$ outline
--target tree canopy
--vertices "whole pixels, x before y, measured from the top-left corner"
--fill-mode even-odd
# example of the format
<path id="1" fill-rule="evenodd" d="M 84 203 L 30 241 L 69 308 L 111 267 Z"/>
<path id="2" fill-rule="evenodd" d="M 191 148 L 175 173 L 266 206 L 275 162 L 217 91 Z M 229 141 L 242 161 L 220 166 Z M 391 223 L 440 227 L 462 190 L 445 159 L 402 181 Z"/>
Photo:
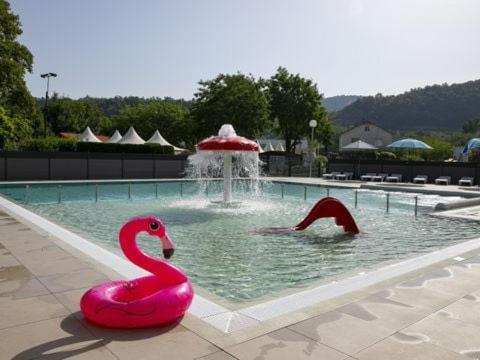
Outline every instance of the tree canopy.
<path id="1" fill-rule="evenodd" d="M 22 33 L 19 17 L 11 12 L 9 3 L 5 0 L 0 0 L 0 105 L 2 108 L 2 126 L 12 127 L 12 131 L 2 131 L 2 135 L 0 135 L 0 142 L 4 143 L 11 136 L 17 135 L 21 133 L 27 136 L 31 133 L 31 126 L 36 119 L 37 112 L 35 101 L 29 92 L 24 79 L 25 74 L 32 71 L 33 60 L 33 56 L 28 49 L 16 40 Z M 19 131 L 14 130 L 18 125 Z"/>
<path id="2" fill-rule="evenodd" d="M 222 124 L 232 124 L 238 133 L 249 138 L 255 138 L 261 135 L 269 125 L 267 97 L 262 90 L 262 85 L 252 77 L 238 73 L 233 75 L 225 74 L 220 74 L 214 80 L 202 81 L 199 82 L 200 87 L 195 95 L 191 110 L 192 117 L 195 122 L 197 139 L 218 133 Z"/>
<path id="3" fill-rule="evenodd" d="M 317 135 L 321 134 L 320 140 L 326 145 L 330 144 L 333 132 L 325 110 L 321 102 L 323 97 L 318 91 L 316 84 L 311 80 L 303 78 L 298 74 L 291 74 L 284 68 L 280 66 L 275 74 L 266 82 L 268 93 L 270 116 L 273 122 L 278 122 L 277 132 L 286 140 L 286 151 L 291 152 L 295 145 L 303 138 L 310 135 L 309 120 L 316 119 L 320 124 L 315 131 Z"/>
<path id="4" fill-rule="evenodd" d="M 124 133 L 130 126 L 134 126 L 140 136 L 146 140 L 158 129 L 165 138 L 170 142 L 176 145 L 183 143 L 187 146 L 193 146 L 193 131 L 188 109 L 180 104 L 175 102 L 164 101 L 145 104 L 141 104 L 134 107 L 127 107 L 120 111 L 118 115 L 112 118 L 111 130 L 117 129 Z"/>
<path id="5" fill-rule="evenodd" d="M 96 103 L 88 99 L 73 100 L 65 97 L 60 97 L 56 94 L 54 94 L 49 102 L 48 113 L 49 125 L 52 132 L 57 135 L 61 132 L 73 132 L 78 133 L 82 131 L 89 125 L 94 132 L 102 132 L 110 130 L 109 121 L 101 112 Z"/>

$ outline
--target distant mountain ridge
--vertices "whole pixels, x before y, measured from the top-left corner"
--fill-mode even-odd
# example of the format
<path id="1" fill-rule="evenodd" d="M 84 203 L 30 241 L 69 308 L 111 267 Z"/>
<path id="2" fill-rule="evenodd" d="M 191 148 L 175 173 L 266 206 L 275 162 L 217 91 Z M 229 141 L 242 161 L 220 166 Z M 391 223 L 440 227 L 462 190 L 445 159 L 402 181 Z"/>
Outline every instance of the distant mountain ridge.
<path id="1" fill-rule="evenodd" d="M 396 96 L 384 96 L 380 94 L 373 96 L 362 97 L 331 115 L 333 122 L 342 126 L 350 126 L 367 120 L 374 122 L 385 129 L 403 131 L 416 130 L 439 131 L 459 131 L 464 123 L 474 118 L 480 117 L 480 79 L 458 84 L 447 84 L 428 86 L 421 88 L 416 88 Z"/>
<path id="2" fill-rule="evenodd" d="M 328 112 L 333 112 L 338 111 L 342 109 L 351 104 L 360 98 L 362 96 L 354 95 L 337 95 L 339 96 L 335 96 L 324 98 L 322 101 L 323 106 L 325 107 Z"/>

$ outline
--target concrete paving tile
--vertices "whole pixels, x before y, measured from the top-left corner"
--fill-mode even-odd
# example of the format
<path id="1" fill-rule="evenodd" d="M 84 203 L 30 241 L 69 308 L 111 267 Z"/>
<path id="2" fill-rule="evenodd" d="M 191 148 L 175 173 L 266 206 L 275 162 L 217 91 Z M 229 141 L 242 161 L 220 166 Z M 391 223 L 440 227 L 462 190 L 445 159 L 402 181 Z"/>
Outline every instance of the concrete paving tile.
<path id="1" fill-rule="evenodd" d="M 458 295 L 446 292 L 442 292 L 427 288 L 421 287 L 400 287 L 394 286 L 378 292 L 373 295 L 395 301 L 415 307 L 430 310 L 433 312 L 449 304 L 458 299 Z"/>
<path id="2" fill-rule="evenodd" d="M 32 322 L 69 315 L 67 309 L 52 295 L 42 295 L 44 296 L 33 297 L 22 299 L 13 299 L 4 297 L 0 297 L 0 314 L 3 314 L 0 318 L 0 329 L 6 328 Z"/>
<path id="3" fill-rule="evenodd" d="M 0 250 L 0 268 L 3 267 L 8 267 L 18 265 L 20 265 L 19 261 L 11 254 L 9 250 L 8 250 L 4 248 Z"/>
<path id="4" fill-rule="evenodd" d="M 253 359 L 260 360 L 267 360 L 271 359 L 278 360 L 288 360 L 293 359 L 297 360 L 308 359 L 337 360 L 347 359 L 347 355 L 326 346 L 286 328 L 285 328 L 225 349 L 229 353 L 241 360 Z"/>
<path id="5" fill-rule="evenodd" d="M 480 354 L 480 327 L 444 316 L 440 314 L 434 314 L 402 330 L 402 333 L 411 336 L 413 333 L 417 337 L 424 339 L 432 344 L 463 354 Z"/>
<path id="6" fill-rule="evenodd" d="M 219 351 L 209 355 L 199 358 L 195 359 L 197 360 L 235 360 L 236 358 L 229 354 L 223 351 Z"/>
<path id="7" fill-rule="evenodd" d="M 463 298 L 453 303 L 437 312 L 436 315 L 443 316 L 469 323 L 480 327 L 480 298 L 468 295 Z"/>
<path id="8" fill-rule="evenodd" d="M 44 276 L 60 274 L 66 274 L 77 270 L 90 268 L 87 264 L 80 260 L 72 256 L 66 256 L 66 257 L 59 259 L 52 260 L 47 258 L 40 258 L 34 261 L 24 262 L 21 258 L 20 260 L 34 275 L 39 277 Z"/>
<path id="9" fill-rule="evenodd" d="M 7 249 L 17 256 L 27 254 L 33 250 L 40 249 L 51 246 L 53 244 L 48 238 L 44 237 L 33 231 L 29 232 L 17 232 L 9 234 L 2 231 L 2 242 Z"/>
<path id="10" fill-rule="evenodd" d="M 27 268 L 20 264 L 16 265 L 0 267 L 0 281 L 3 282 L 14 281 L 12 280 L 29 279 L 33 277 L 33 276 Z"/>
<path id="11" fill-rule="evenodd" d="M 87 287 L 92 287 L 107 281 L 110 281 L 102 274 L 89 268 L 85 268 L 76 270 L 66 273 L 43 276 L 39 276 L 38 279 L 53 293 L 60 292 Z"/>
<path id="12" fill-rule="evenodd" d="M 31 297 L 35 297 L 50 294 L 49 290 L 41 283 L 37 279 L 33 278 L 22 278 L 20 279 L 7 281 L 3 280 L 4 281 L 0 280 L 0 297 L 8 297 L 12 299 L 22 299 Z"/>
<path id="13" fill-rule="evenodd" d="M 68 317 L 64 319 L 51 319 L 23 325 L 8 329 L 0 330 L 0 353 L 3 359 L 23 360 L 43 358 L 48 359 L 115 359 L 115 356 L 107 349 L 103 346 L 103 342 L 95 338 L 73 317 Z"/>
<path id="14" fill-rule="evenodd" d="M 331 311 L 290 326 L 289 329 L 348 354 L 352 355 L 361 350 L 389 336 L 392 332 L 382 327 L 378 327 L 367 321 L 336 311 Z"/>
<path id="15" fill-rule="evenodd" d="M 421 287 L 457 296 L 460 298 L 473 291 L 479 289 L 480 284 L 478 280 L 478 276 L 467 269 L 459 266 L 450 266 L 438 270 L 421 275 L 415 278 L 399 284 L 398 287 L 403 288 L 421 288 Z"/>
<path id="16" fill-rule="evenodd" d="M 447 349 L 423 342 L 421 340 L 417 341 L 413 340 L 414 337 L 410 337 L 399 333 L 393 336 L 371 346 L 355 355 L 355 358 L 361 360 L 378 360 L 382 359 L 395 360 L 406 360 L 410 359 L 421 360 L 466 360 L 466 357 L 455 352 Z"/>
<path id="17" fill-rule="evenodd" d="M 383 328 L 393 333 L 427 316 L 431 311 L 419 308 L 386 298 L 373 295 L 338 308 L 336 310 L 343 313 L 365 321 L 378 328 Z"/>
<path id="18" fill-rule="evenodd" d="M 208 355 L 219 351 L 220 349 L 178 324 L 157 328 L 143 329 L 145 330 L 138 329 L 130 334 L 110 340 L 105 341 L 107 348 L 113 352 L 119 359 L 133 359 L 137 358 L 141 355 L 142 360 L 156 359 L 163 358 L 161 359 L 189 360 Z"/>

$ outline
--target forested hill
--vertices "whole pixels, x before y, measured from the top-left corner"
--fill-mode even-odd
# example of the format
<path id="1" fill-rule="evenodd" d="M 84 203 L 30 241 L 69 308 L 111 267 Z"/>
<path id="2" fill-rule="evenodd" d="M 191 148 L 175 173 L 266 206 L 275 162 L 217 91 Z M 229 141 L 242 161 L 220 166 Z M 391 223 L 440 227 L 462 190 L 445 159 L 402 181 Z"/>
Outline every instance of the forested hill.
<path id="1" fill-rule="evenodd" d="M 339 95 L 337 96 L 327 97 L 322 100 L 322 103 L 328 112 L 334 112 L 342 109 L 351 104 L 359 98 L 360 98 L 360 96 L 354 95 Z"/>
<path id="2" fill-rule="evenodd" d="M 401 131 L 414 130 L 454 131 L 460 129 L 465 122 L 474 118 L 480 117 L 480 79 L 464 83 L 448 85 L 447 84 L 430 86 L 414 89 L 396 96 L 384 96 L 380 94 L 375 96 L 362 97 L 342 110 L 335 112 L 332 116 L 333 121 L 339 125 L 348 126 L 367 120 L 372 121 L 387 129 Z"/>

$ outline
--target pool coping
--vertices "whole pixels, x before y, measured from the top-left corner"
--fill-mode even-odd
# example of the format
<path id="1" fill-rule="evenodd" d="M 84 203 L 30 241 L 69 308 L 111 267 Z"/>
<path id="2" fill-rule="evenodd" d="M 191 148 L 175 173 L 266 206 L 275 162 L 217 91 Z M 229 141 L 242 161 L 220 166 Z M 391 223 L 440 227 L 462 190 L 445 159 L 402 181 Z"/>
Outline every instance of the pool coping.
<path id="1" fill-rule="evenodd" d="M 233 311 L 197 294 L 188 312 L 207 323 L 223 333 L 228 334 L 236 332 L 275 318 L 286 315 L 334 298 L 361 290 L 388 280 L 441 262 L 480 248 L 480 239 L 473 239 L 425 254 L 369 270 L 363 271 L 357 274 L 270 300 L 262 302 Z M 16 217 L 20 218 L 24 222 L 40 229 L 60 240 L 102 265 L 127 278 L 142 276 L 148 273 L 114 253 L 87 240 L 76 234 L 5 198 L 0 195 L 0 206 Z"/>

